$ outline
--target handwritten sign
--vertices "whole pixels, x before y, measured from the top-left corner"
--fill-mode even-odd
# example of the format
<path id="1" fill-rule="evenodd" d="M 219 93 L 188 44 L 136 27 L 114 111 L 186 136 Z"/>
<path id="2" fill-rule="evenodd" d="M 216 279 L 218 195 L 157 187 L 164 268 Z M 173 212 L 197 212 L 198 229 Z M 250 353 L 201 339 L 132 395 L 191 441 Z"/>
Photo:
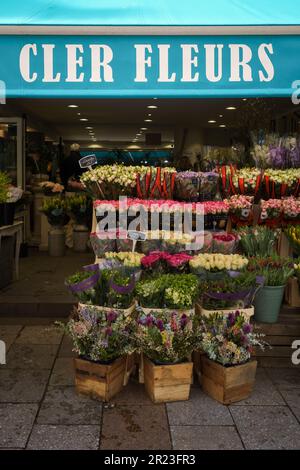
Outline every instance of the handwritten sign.
<path id="1" fill-rule="evenodd" d="M 97 164 L 97 159 L 96 155 L 93 154 L 82 157 L 79 161 L 79 164 L 81 168 L 90 168 L 94 165 Z"/>

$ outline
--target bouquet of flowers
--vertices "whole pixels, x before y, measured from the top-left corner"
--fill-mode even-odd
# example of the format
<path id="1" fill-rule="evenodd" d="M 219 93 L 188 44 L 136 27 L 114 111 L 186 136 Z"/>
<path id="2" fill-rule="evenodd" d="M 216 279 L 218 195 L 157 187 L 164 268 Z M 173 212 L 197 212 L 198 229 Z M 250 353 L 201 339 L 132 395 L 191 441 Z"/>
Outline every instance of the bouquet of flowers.
<path id="1" fill-rule="evenodd" d="M 188 268 L 188 261 L 193 258 L 185 253 L 171 254 L 167 252 L 155 251 L 150 253 L 142 258 L 141 263 L 144 269 L 156 273 L 179 272 L 186 272 Z"/>
<path id="2" fill-rule="evenodd" d="M 230 254 L 232 254 L 236 246 L 237 242 L 237 237 L 235 234 L 223 232 L 224 233 L 213 233 L 213 250 L 212 248 L 213 253 Z"/>
<path id="3" fill-rule="evenodd" d="M 222 279 L 224 275 L 225 271 L 241 271 L 246 267 L 248 263 L 248 259 L 240 255 L 236 254 L 225 255 L 219 253 L 213 254 L 208 253 L 204 254 L 200 254 L 196 256 L 189 262 L 190 266 L 191 272 L 199 276 L 204 279 L 214 279 L 218 278 Z"/>
<path id="4" fill-rule="evenodd" d="M 251 195 L 256 196 L 261 188 L 262 180 L 262 174 L 260 169 L 247 167 L 241 169 L 237 169 L 232 166 L 223 166 L 219 168 L 222 184 L 222 190 L 224 195 L 226 196 L 229 194 L 233 195 L 236 194 L 247 195 Z"/>
<path id="5" fill-rule="evenodd" d="M 266 201 L 261 199 L 260 203 L 260 206 L 261 210 L 259 223 L 267 223 L 265 224 L 272 227 L 280 225 L 281 221 L 282 205 L 282 201 L 279 199 L 270 199 Z"/>
<path id="6" fill-rule="evenodd" d="M 264 286 L 282 286 L 286 284 L 289 278 L 293 275 L 294 271 L 294 264 L 291 259 L 287 258 L 281 258 L 275 255 L 271 256 L 268 256 L 253 258 L 250 259 L 248 269 L 250 272 L 253 271 L 258 275 L 264 277 Z"/>
<path id="7" fill-rule="evenodd" d="M 142 199 L 172 199 L 175 183 L 176 174 L 176 170 L 172 168 L 159 168 L 161 167 L 155 168 L 148 167 L 147 172 L 141 173 L 137 170 L 136 181 L 136 188 L 138 197 Z"/>
<path id="8" fill-rule="evenodd" d="M 118 253 L 114 252 L 106 252 L 105 254 L 105 258 L 109 260 L 114 260 L 121 264 L 122 266 L 130 268 L 140 268 L 142 264 L 141 262 L 144 257 L 144 255 L 139 253 L 133 252 L 122 252 Z"/>
<path id="9" fill-rule="evenodd" d="M 167 232 L 165 231 L 161 233 L 163 238 L 162 249 L 172 254 L 180 253 L 188 250 L 188 246 L 192 243 L 195 237 L 194 235 L 188 233 L 174 232 Z"/>
<path id="10" fill-rule="evenodd" d="M 70 320 L 67 324 L 57 323 L 71 339 L 73 343 L 74 350 L 81 358 L 97 362 L 111 362 L 120 357 L 133 352 L 133 347 L 131 339 L 134 331 L 135 325 L 130 318 L 117 313 L 113 310 L 107 311 L 96 310 L 91 307 L 82 306 L 77 309 L 75 317 Z"/>
<path id="11" fill-rule="evenodd" d="M 253 217 L 253 202 L 254 196 L 237 195 L 233 195 L 228 199 L 226 201 L 229 207 L 231 221 L 234 226 L 242 226 L 247 225 L 252 223 Z"/>
<path id="12" fill-rule="evenodd" d="M 56 196 L 62 194 L 62 193 L 64 190 L 64 186 L 58 183 L 55 183 L 50 181 L 47 181 L 39 183 L 39 185 L 43 190 L 44 195 L 47 196 Z"/>
<path id="13" fill-rule="evenodd" d="M 175 183 L 175 190 L 176 198 L 180 200 L 187 201 L 198 201 L 199 197 L 199 192 L 201 173 L 190 171 L 181 172 L 177 173 Z"/>
<path id="14" fill-rule="evenodd" d="M 43 204 L 41 210 L 47 217 L 48 221 L 50 225 L 60 227 L 66 225 L 69 221 L 68 211 L 69 209 L 68 204 L 66 200 L 60 197 L 54 197 L 43 201 Z"/>
<path id="15" fill-rule="evenodd" d="M 97 270 L 93 272 L 87 271 L 78 272 L 70 276 L 66 279 L 65 283 L 70 292 L 76 297 L 78 301 L 86 304 L 90 304 L 97 305 L 99 301 L 99 287 L 98 283 L 99 279 L 99 271 L 96 265 Z"/>
<path id="16" fill-rule="evenodd" d="M 200 201 L 210 201 L 214 199 L 218 192 L 219 173 L 215 172 L 203 172 L 202 174 L 201 172 L 200 186 L 199 195 Z"/>
<path id="17" fill-rule="evenodd" d="M 85 195 L 79 194 L 75 194 L 68 199 L 68 204 L 71 217 L 75 220 L 76 224 L 81 225 L 86 225 L 91 217 L 92 213 L 92 209 L 91 200 Z"/>
<path id="18" fill-rule="evenodd" d="M 159 308 L 180 309 L 189 309 L 194 306 L 198 295 L 198 281 L 197 277 L 191 274 L 165 274 L 152 278 L 139 281 L 136 285 L 136 296 L 139 303 L 142 307 L 155 309 Z"/>
<path id="19" fill-rule="evenodd" d="M 92 232 L 90 235 L 90 240 L 95 256 L 99 258 L 105 256 L 105 253 L 108 252 L 116 251 L 116 239 L 117 235 L 115 230 L 110 231 L 104 231 Z"/>
<path id="20" fill-rule="evenodd" d="M 286 223 L 290 222 L 295 223 L 295 222 L 299 222 L 300 216 L 300 199 L 292 196 L 282 199 L 282 208 L 283 218 Z"/>
<path id="21" fill-rule="evenodd" d="M 279 235 L 279 230 L 273 230 L 268 227 L 264 226 L 246 227 L 246 226 L 237 230 L 237 234 L 239 238 L 239 242 L 243 251 L 247 257 L 256 256 L 268 256 L 274 253 L 276 248 L 276 243 L 278 239 Z"/>
<path id="22" fill-rule="evenodd" d="M 204 225 L 205 229 L 220 229 L 224 230 L 226 226 L 229 207 L 226 201 L 208 201 L 203 203 L 204 211 Z"/>
<path id="23" fill-rule="evenodd" d="M 280 170 L 276 170 L 270 169 L 266 170 L 264 174 L 264 181 L 266 194 L 268 198 L 279 198 L 290 195 L 293 195 L 297 197 L 300 189 L 300 169 L 291 168 L 291 169 Z"/>
<path id="24" fill-rule="evenodd" d="M 227 276 L 223 276 L 222 279 L 211 281 L 207 281 L 200 284 L 199 293 L 200 293 L 199 297 L 201 305 L 204 309 L 213 311 L 234 308 L 247 308 L 252 306 L 256 292 L 262 283 L 262 279 L 256 276 L 256 272 L 242 271 L 244 272 L 232 274 L 230 271 Z"/>
<path id="25" fill-rule="evenodd" d="M 186 315 L 175 312 L 165 315 L 154 311 L 146 315 L 143 314 L 139 316 L 136 329 L 134 335 L 134 341 L 138 351 L 142 352 L 153 362 L 159 364 L 172 364 L 182 362 L 188 359 L 190 355 L 199 343 L 200 335 L 196 317 L 189 319 Z"/>
<path id="26" fill-rule="evenodd" d="M 263 350 L 268 344 L 262 340 L 264 335 L 253 332 L 253 326 L 245 320 L 244 316 L 238 311 L 231 313 L 225 317 L 222 315 L 214 314 L 207 318 L 202 318 L 202 332 L 201 349 L 207 354 L 208 358 L 225 366 L 231 366 L 245 363 L 250 360 L 255 347 L 259 347 Z"/>

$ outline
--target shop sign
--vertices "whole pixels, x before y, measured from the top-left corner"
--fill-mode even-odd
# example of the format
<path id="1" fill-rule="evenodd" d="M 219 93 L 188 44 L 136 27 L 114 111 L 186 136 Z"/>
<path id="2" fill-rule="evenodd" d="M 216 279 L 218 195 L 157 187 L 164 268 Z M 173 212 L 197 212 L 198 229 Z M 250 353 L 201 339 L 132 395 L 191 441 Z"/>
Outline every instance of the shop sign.
<path id="1" fill-rule="evenodd" d="M 1 55 L 0 78 L 6 85 L 6 96 L 11 97 L 25 96 L 30 97 L 136 97 L 151 96 L 172 97 L 281 96 L 290 96 L 292 92 L 292 82 L 300 78 L 300 64 L 298 60 L 298 52 L 300 48 L 300 36 L 112 36 L 44 36 L 0 36 L 0 51 Z"/>

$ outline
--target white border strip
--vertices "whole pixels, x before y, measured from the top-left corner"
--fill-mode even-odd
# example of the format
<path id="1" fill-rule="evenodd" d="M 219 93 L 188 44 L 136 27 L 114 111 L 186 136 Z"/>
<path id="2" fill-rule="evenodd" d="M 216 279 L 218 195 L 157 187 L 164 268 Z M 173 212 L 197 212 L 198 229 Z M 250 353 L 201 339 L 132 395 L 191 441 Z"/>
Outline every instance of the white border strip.
<path id="1" fill-rule="evenodd" d="M 197 26 L 44 26 L 28 25 L 24 26 L 18 25 L 0 25 L 0 35 L 126 35 L 158 35 L 162 36 L 179 35 L 262 35 L 300 35 L 300 25 L 290 26 Z"/>

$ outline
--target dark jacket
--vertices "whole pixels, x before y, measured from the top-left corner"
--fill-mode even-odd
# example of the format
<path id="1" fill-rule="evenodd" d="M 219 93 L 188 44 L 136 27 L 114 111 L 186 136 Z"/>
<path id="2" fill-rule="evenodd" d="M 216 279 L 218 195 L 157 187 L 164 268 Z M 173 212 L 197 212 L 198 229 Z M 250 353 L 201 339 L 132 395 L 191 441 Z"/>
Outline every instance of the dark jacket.
<path id="1" fill-rule="evenodd" d="M 81 155 L 79 151 L 71 151 L 69 156 L 64 159 L 61 165 L 60 173 L 61 175 L 61 181 L 65 188 L 67 190 L 68 180 L 72 177 L 77 180 L 79 180 L 83 172 L 83 170 L 79 165 L 79 160 L 81 157 Z"/>

